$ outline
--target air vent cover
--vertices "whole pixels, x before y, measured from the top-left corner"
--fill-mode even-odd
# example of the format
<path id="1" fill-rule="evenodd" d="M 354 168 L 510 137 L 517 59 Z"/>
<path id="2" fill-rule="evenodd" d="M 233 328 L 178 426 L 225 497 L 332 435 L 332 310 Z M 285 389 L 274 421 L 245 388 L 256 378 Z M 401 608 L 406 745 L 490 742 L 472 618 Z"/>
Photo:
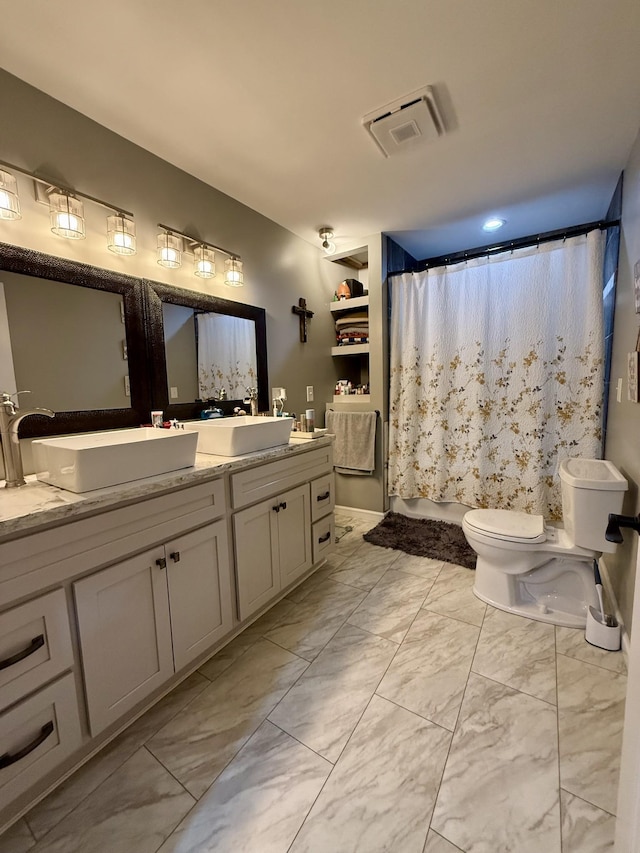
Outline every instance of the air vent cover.
<path id="1" fill-rule="evenodd" d="M 428 86 L 395 101 L 363 118 L 363 124 L 386 158 L 403 151 L 414 149 L 437 139 L 445 130 L 433 96 L 432 87 Z"/>

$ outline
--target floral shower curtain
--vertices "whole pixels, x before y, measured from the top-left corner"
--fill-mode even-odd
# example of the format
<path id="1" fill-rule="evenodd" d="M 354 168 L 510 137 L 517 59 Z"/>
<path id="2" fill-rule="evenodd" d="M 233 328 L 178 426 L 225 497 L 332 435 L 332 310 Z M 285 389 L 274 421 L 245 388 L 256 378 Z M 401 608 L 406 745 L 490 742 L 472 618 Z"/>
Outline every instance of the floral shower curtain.
<path id="1" fill-rule="evenodd" d="M 565 456 L 601 457 L 603 388 L 602 235 L 598 229 L 586 235 L 393 278 L 392 287 L 390 418 L 389 447 L 389 495 L 456 502 L 470 506 L 514 509 L 560 519 L 561 503 L 556 467 Z"/>
<path id="2" fill-rule="evenodd" d="M 257 386 L 255 323 L 251 320 L 232 316 L 212 313 L 196 314 L 198 350 L 198 378 L 200 398 L 205 400 L 217 397 L 220 389 L 226 390 L 229 399 L 244 399 L 247 394 L 247 388 Z"/>

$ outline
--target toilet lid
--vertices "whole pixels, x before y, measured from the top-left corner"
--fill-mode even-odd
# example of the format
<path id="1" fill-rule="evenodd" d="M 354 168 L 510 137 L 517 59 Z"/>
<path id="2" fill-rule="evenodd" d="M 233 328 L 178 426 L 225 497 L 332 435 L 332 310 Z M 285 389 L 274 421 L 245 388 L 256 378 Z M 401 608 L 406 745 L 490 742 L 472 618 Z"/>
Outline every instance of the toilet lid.
<path id="1" fill-rule="evenodd" d="M 542 515 L 533 515 L 523 512 L 504 510 L 471 510 L 465 514 L 464 521 L 471 528 L 487 536 L 508 541 L 528 543 L 537 543 L 545 541 L 546 537 L 544 526 L 544 519 Z"/>

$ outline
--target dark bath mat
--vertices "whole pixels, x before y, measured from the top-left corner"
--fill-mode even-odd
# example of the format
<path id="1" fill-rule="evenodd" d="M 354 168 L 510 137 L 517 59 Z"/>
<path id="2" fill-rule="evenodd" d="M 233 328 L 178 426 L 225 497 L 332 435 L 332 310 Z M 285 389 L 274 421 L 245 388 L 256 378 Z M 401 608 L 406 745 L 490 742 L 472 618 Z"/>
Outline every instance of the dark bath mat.
<path id="1" fill-rule="evenodd" d="M 411 518 L 398 513 L 390 512 L 377 526 L 362 536 L 366 542 L 383 547 L 400 550 L 412 555 L 423 556 L 456 564 L 475 570 L 476 554 L 468 543 L 459 525 L 430 519 Z"/>

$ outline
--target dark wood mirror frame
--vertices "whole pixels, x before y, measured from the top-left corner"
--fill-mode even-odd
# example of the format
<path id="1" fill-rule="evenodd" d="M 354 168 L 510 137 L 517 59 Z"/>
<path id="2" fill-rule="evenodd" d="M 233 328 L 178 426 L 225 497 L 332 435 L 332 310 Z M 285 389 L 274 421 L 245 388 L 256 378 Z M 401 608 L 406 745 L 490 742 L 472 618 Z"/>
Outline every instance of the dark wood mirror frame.
<path id="1" fill-rule="evenodd" d="M 260 411 L 269 411 L 269 395 L 266 338 L 266 313 L 264 309 L 154 282 L 147 282 L 147 330 L 149 345 L 149 361 L 151 373 L 151 384 L 154 407 L 170 418 L 186 419 L 198 417 L 204 407 L 202 402 L 171 404 L 169 398 L 162 303 L 169 303 L 189 308 L 244 318 L 255 321 L 257 379 L 258 387 L 258 407 Z M 227 414 L 232 413 L 234 407 L 243 401 L 230 400 L 216 403 Z"/>
<path id="2" fill-rule="evenodd" d="M 123 298 L 131 401 L 130 408 L 76 411 L 56 411 L 55 418 L 26 418 L 20 426 L 20 437 L 56 435 L 67 433 L 139 426 L 148 420 L 151 403 L 146 354 L 147 350 L 144 327 L 144 284 L 140 279 L 81 263 L 59 258 L 8 244 L 0 243 L 0 269 L 12 272 L 120 294 Z M 21 406 L 25 408 L 30 407 L 23 399 Z"/>
<path id="3" fill-rule="evenodd" d="M 162 409 L 166 417 L 183 419 L 198 417 L 204 405 L 197 402 L 170 405 L 168 396 L 162 303 L 167 302 L 196 309 L 233 315 L 255 321 L 259 410 L 269 410 L 269 398 L 266 339 L 266 315 L 263 309 L 115 272 L 0 242 L 0 270 L 121 294 L 123 298 L 131 399 L 131 408 L 56 412 L 53 419 L 24 419 L 20 429 L 20 437 L 37 437 L 96 430 L 136 427 L 149 422 L 151 409 Z M 238 400 L 219 404 L 226 414 L 231 414 Z"/>

